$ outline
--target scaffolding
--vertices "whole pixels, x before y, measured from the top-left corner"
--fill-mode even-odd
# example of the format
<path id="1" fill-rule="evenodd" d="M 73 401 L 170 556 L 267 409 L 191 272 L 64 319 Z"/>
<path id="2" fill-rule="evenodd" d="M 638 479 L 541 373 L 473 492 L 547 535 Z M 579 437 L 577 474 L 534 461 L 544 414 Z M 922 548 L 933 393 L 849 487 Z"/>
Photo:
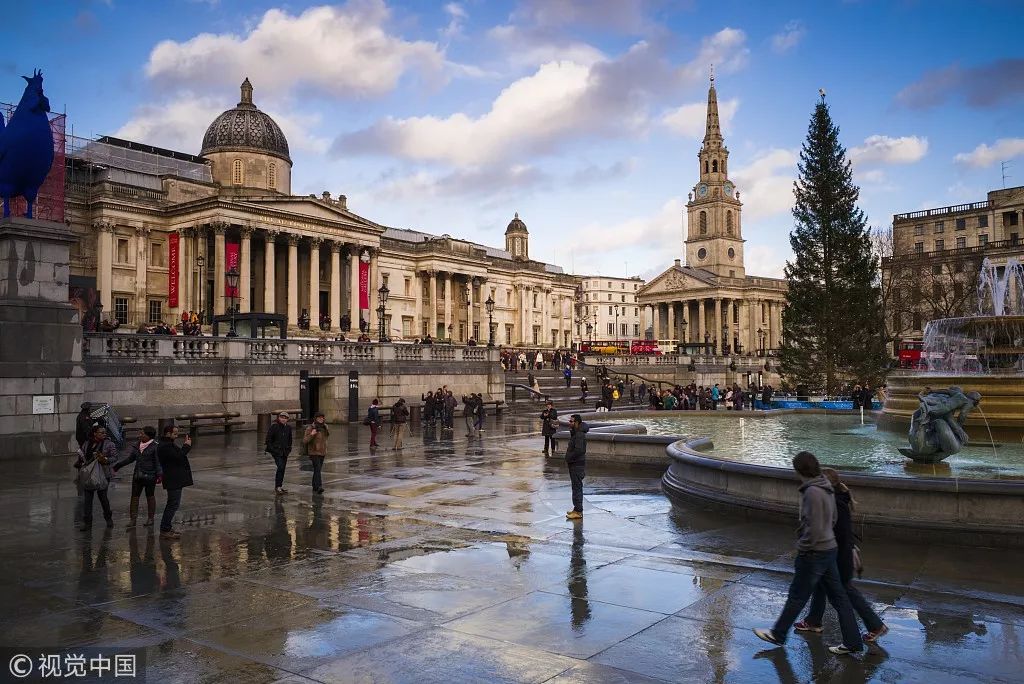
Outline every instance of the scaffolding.
<path id="1" fill-rule="evenodd" d="M 95 139 L 67 135 L 67 155 L 71 162 L 73 172 L 80 165 L 96 170 L 114 169 L 131 173 L 154 177 L 169 175 L 201 182 L 212 182 L 212 172 L 210 166 L 201 157 L 106 136 Z"/>
<path id="2" fill-rule="evenodd" d="M 34 217 L 43 220 L 65 222 L 65 153 L 66 137 L 65 132 L 66 114 L 49 112 L 48 116 L 54 141 L 54 161 L 47 176 L 39 190 L 34 207 Z M 24 216 L 27 210 L 27 203 L 23 196 L 11 199 L 11 215 L 16 216 Z M 0 112 L 3 116 L 5 124 L 10 122 L 17 105 L 9 103 L 0 103 Z"/>

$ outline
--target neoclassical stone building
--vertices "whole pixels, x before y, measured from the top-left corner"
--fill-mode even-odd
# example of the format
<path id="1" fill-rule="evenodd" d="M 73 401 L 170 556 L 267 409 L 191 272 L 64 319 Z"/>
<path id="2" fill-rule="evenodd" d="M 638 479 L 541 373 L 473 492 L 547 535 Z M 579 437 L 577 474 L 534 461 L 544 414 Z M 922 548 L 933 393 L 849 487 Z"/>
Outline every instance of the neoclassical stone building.
<path id="1" fill-rule="evenodd" d="M 708 95 L 706 133 L 698 156 L 698 182 L 689 194 L 685 247 L 686 265 L 676 258 L 674 265 L 640 289 L 638 297 L 644 317 L 643 328 L 650 320 L 654 339 L 677 340 L 691 351 L 746 353 L 780 347 L 782 310 L 785 301 L 786 281 L 779 279 L 747 275 L 744 267 L 742 208 L 740 193 L 728 176 L 728 151 L 721 133 L 715 84 L 712 75 Z"/>
<path id="2" fill-rule="evenodd" d="M 287 141 L 277 123 L 254 104 L 252 84 L 244 80 L 238 105 L 217 117 L 207 130 L 198 156 L 108 137 L 72 143 L 68 156 L 67 195 L 68 217 L 80 240 L 72 252 L 72 285 L 96 289 L 105 314 L 129 326 L 178 318 L 186 309 L 222 315 L 232 303 L 226 273 L 238 270 L 238 311 L 283 313 L 292 327 L 305 309 L 315 330 L 322 312 L 330 317 L 330 331 L 338 331 L 344 314 L 356 330 L 362 318 L 376 332 L 378 288 L 387 283 L 390 294 L 384 323 L 392 339 L 411 339 L 428 334 L 462 343 L 472 336 L 484 344 L 488 339 L 486 300 L 492 299 L 496 344 L 558 346 L 570 344 L 575 279 L 556 266 L 529 259 L 527 227 L 517 214 L 507 227 L 505 250 L 450 237 L 386 227 L 349 211 L 344 195 L 296 196 L 291 193 L 292 164 Z M 360 263 L 366 263 L 366 282 L 361 291 Z"/>

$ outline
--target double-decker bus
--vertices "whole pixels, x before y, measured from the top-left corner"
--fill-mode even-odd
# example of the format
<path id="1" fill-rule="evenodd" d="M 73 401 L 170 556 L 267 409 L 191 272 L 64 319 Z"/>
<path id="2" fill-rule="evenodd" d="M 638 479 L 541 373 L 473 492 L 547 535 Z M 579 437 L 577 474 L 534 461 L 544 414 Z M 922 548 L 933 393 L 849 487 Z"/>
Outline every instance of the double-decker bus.
<path id="1" fill-rule="evenodd" d="M 609 355 L 628 354 L 640 355 L 645 354 L 658 355 L 662 353 L 659 347 L 658 341 L 652 340 L 588 340 L 579 343 L 579 350 L 584 353 Z"/>
<path id="2" fill-rule="evenodd" d="M 927 362 L 924 356 L 924 344 L 922 340 L 902 340 L 896 342 L 896 350 L 897 364 L 899 368 L 918 369 L 923 369 L 927 367 Z"/>

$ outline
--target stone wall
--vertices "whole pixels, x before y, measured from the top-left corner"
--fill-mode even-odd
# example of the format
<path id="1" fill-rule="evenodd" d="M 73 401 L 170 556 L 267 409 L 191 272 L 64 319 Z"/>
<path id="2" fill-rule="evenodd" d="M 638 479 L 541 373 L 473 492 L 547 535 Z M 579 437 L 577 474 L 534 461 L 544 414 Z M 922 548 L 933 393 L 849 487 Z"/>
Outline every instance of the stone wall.
<path id="1" fill-rule="evenodd" d="M 474 391 L 494 399 L 504 398 L 504 377 L 497 362 L 498 350 L 479 347 L 362 344 L 300 340 L 257 340 L 108 334 L 87 336 L 85 392 L 87 401 L 110 403 L 122 415 L 153 419 L 188 413 L 237 411 L 245 421 L 254 423 L 256 414 L 299 407 L 299 373 L 305 369 L 315 381 L 319 405 L 331 422 L 346 422 L 348 414 L 348 372 L 359 372 L 359 415 L 363 415 L 370 401 L 377 396 L 387 406 L 401 397 L 418 404 L 422 393 L 446 384 L 457 396 Z"/>

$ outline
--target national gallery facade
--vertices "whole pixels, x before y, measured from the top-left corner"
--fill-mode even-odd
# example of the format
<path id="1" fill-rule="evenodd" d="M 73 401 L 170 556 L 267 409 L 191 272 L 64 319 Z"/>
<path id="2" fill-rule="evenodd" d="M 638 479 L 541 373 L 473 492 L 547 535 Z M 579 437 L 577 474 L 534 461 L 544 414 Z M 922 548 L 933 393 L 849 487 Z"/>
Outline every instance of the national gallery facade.
<path id="1" fill-rule="evenodd" d="M 488 341 L 487 300 L 493 301 L 494 343 L 514 345 L 569 346 L 577 279 L 553 265 L 530 260 L 528 228 L 517 214 L 508 225 L 504 250 L 451 237 L 383 226 L 350 211 L 344 195 L 296 196 L 291 193 L 292 164 L 287 141 L 277 123 L 254 105 L 252 86 L 246 78 L 238 105 L 217 117 L 208 127 L 198 156 L 109 137 L 69 145 L 66 182 L 66 217 L 80 239 L 71 254 L 72 285 L 93 291 L 103 307 L 103 316 L 130 328 L 161 321 L 173 323 L 186 311 L 204 311 L 208 319 L 236 305 L 238 313 L 267 312 L 286 315 L 289 327 L 295 328 L 305 311 L 315 331 L 322 316 L 330 333 L 357 331 L 361 320 L 377 331 L 378 292 L 385 284 L 389 292 L 384 321 L 388 336 L 396 340 L 422 338 Z"/>

